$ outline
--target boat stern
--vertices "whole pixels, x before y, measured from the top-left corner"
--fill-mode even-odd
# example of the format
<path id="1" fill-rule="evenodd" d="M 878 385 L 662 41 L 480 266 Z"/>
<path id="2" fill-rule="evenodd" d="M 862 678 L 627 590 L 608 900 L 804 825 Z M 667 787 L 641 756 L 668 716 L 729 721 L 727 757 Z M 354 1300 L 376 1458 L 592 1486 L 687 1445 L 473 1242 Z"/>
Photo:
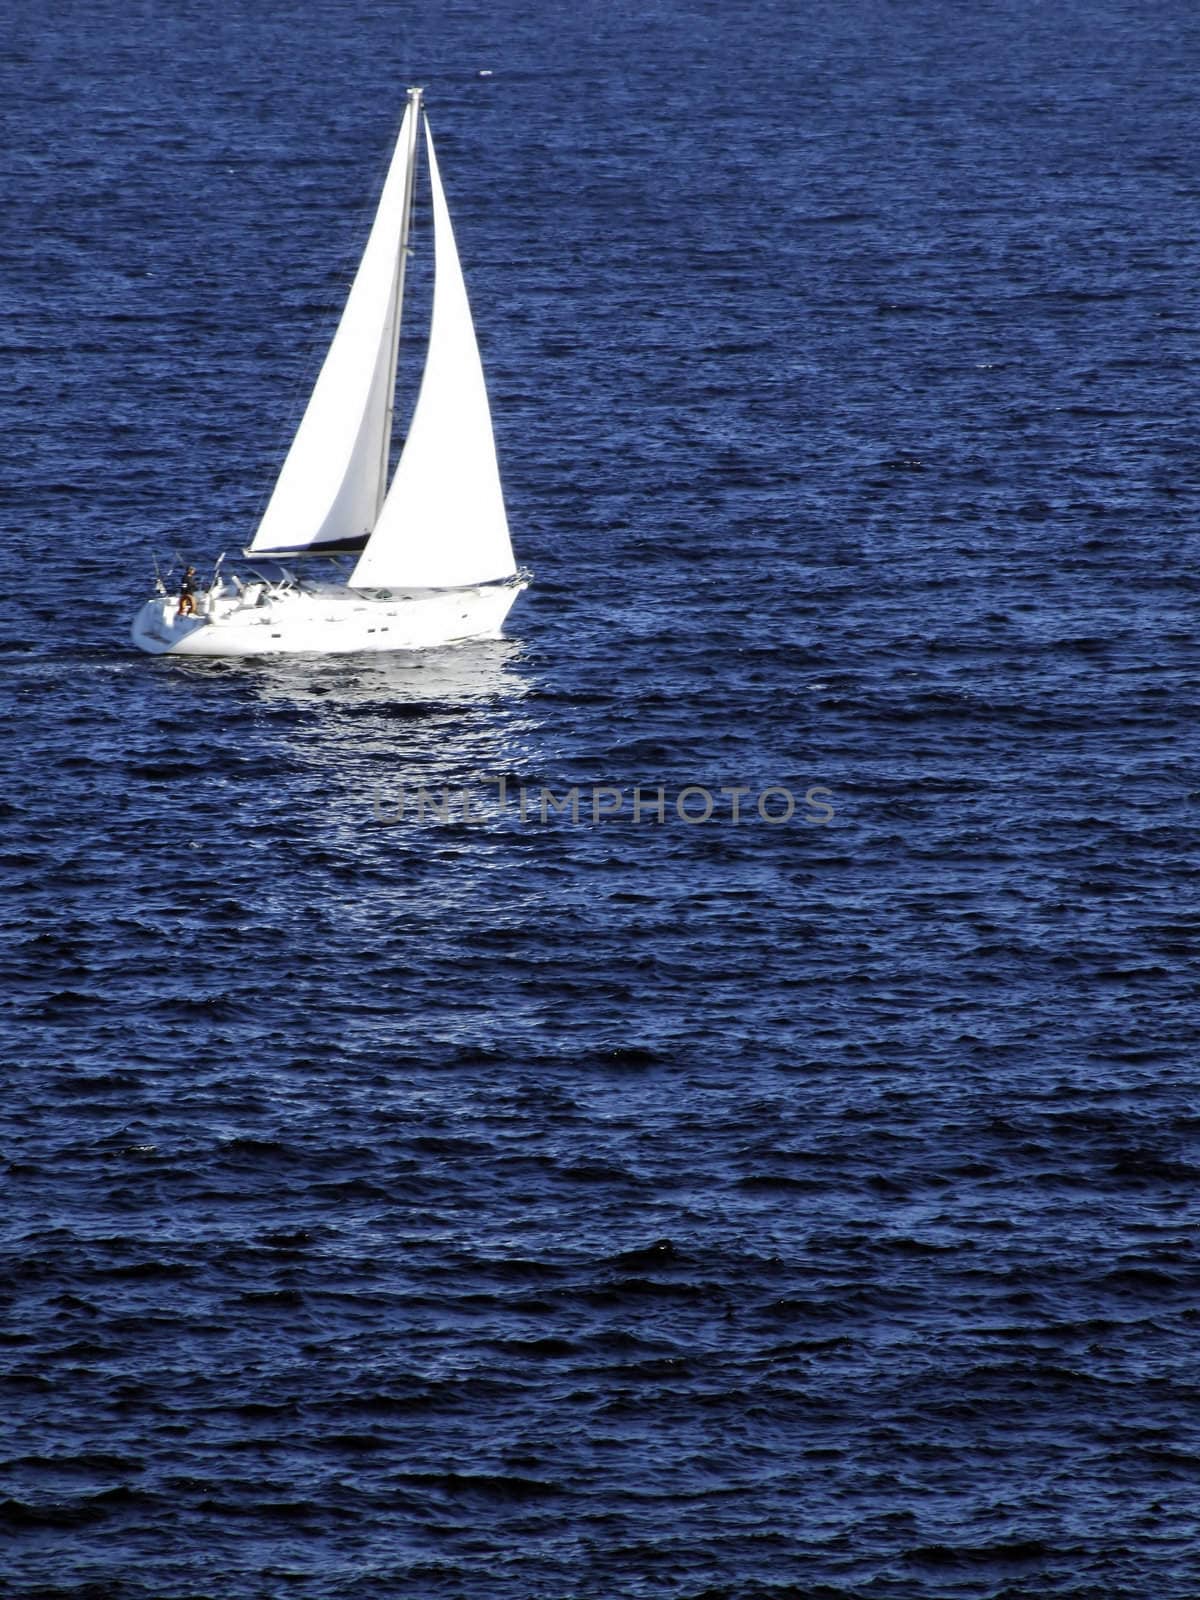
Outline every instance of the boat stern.
<path id="1" fill-rule="evenodd" d="M 177 598 L 168 596 L 151 598 L 136 612 L 131 628 L 132 642 L 143 651 L 153 654 L 163 654 L 178 650 L 185 640 L 207 625 L 207 617 L 179 615 Z"/>

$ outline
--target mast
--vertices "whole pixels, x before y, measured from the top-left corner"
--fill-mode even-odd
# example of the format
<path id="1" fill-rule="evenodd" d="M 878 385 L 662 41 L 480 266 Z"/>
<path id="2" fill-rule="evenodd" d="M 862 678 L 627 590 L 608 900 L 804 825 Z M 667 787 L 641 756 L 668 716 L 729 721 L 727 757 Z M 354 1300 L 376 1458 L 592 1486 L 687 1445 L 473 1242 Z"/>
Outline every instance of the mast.
<path id="1" fill-rule="evenodd" d="M 403 299 L 410 227 L 414 203 L 418 123 L 422 106 L 423 87 L 410 87 L 407 96 L 412 113 L 408 135 L 405 171 L 405 182 L 393 304 L 393 327 L 390 362 L 386 391 L 386 413 L 381 442 L 381 454 L 375 512 L 377 520 L 387 494 L 391 441 L 396 398 L 396 384 Z"/>

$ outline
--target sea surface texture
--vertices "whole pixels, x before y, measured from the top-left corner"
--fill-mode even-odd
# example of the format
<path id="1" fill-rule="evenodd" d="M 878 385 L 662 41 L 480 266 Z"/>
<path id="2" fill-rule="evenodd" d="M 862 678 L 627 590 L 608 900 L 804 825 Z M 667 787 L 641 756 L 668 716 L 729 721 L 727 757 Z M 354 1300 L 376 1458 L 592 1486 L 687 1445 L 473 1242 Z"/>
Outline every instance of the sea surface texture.
<path id="1" fill-rule="evenodd" d="M 755 0 L 455 3 L 47 0 L 5 20 L 0 691 L 4 717 L 0 834 L 0 1591 L 7 1600 L 1193 1600 L 1200 1591 L 1197 629 L 1200 624 L 1200 16 L 1192 0 Z M 186 664 L 137 654 L 127 632 L 159 562 L 236 563 L 264 507 L 361 250 L 410 82 L 424 83 L 488 375 L 516 549 L 537 575 L 499 643 L 413 656 Z M 413 241 L 416 300 L 430 224 L 422 208 Z M 410 401 L 420 340 L 401 357 Z"/>

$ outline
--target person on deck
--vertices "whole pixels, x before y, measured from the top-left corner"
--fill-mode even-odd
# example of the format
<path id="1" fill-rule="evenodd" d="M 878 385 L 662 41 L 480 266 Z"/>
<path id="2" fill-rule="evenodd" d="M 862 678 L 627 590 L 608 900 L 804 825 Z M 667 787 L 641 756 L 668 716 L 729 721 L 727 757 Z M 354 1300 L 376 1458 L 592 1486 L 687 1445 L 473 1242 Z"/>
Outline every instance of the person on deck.
<path id="1" fill-rule="evenodd" d="M 178 616 L 195 615 L 194 591 L 195 587 L 195 570 L 193 566 L 188 566 L 181 580 L 178 610 Z"/>

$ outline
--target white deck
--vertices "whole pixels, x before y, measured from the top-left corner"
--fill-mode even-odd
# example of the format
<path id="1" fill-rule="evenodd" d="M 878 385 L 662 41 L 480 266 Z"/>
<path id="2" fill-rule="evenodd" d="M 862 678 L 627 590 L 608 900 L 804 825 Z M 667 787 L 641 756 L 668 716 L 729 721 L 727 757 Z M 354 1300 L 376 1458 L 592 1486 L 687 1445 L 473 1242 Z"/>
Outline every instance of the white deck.
<path id="1" fill-rule="evenodd" d="M 524 575 L 515 581 L 463 589 L 391 594 L 349 590 L 345 586 L 315 583 L 274 589 L 259 583 L 196 596 L 196 615 L 179 616 L 177 595 L 151 599 L 138 611 L 132 626 L 132 642 L 147 653 L 199 656 L 243 656 L 288 653 L 331 654 L 422 649 L 469 640 L 498 638 L 511 605 L 529 580 Z"/>

